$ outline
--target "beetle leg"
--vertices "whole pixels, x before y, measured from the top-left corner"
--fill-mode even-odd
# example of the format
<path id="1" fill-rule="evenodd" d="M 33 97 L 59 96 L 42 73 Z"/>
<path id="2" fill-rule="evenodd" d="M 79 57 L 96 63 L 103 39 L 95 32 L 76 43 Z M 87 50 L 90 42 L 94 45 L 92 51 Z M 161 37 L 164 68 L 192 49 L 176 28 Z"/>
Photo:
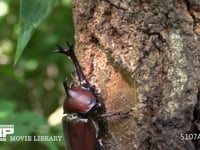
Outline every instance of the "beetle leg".
<path id="1" fill-rule="evenodd" d="M 110 113 L 101 114 L 100 117 L 106 117 L 119 116 L 124 116 L 128 115 L 132 110 L 133 112 L 133 109 L 128 110 L 130 111 L 122 112 L 122 111 Z"/>
<path id="2" fill-rule="evenodd" d="M 99 147 L 100 145 L 100 150 L 105 150 L 105 148 L 103 144 L 102 139 L 98 139 Z"/>
<path id="3" fill-rule="evenodd" d="M 69 88 L 72 88 L 74 84 L 73 80 L 68 87 L 67 83 L 68 77 L 65 77 L 64 82 L 63 80 L 63 85 L 66 92 L 67 93 Z"/>
<path id="4" fill-rule="evenodd" d="M 76 71 L 72 71 L 71 76 L 72 80 L 74 78 Z"/>
<path id="5" fill-rule="evenodd" d="M 57 45 L 58 49 L 53 51 L 55 53 L 61 53 L 66 55 L 70 57 L 72 57 L 76 54 L 74 54 L 73 45 L 68 43 L 67 42 L 68 48 L 67 50 L 63 48 L 59 45 Z"/>
<path id="6" fill-rule="evenodd" d="M 68 77 L 65 77 L 64 82 L 63 80 L 63 85 L 66 92 L 67 93 L 69 88 L 67 84 Z"/>
<path id="7" fill-rule="evenodd" d="M 102 113 L 104 114 L 105 112 L 105 106 L 103 102 L 104 101 L 98 101 L 94 107 L 93 110 L 98 110 L 96 111 L 101 112 L 99 116 L 98 114 L 97 117 L 101 117 Z"/>

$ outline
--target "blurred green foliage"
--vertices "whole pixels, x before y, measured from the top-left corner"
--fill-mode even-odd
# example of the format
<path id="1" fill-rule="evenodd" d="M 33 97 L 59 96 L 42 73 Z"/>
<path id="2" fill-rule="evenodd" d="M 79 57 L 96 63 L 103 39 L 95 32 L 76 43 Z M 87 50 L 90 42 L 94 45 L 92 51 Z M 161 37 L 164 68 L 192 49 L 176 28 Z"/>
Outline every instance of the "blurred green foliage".
<path id="1" fill-rule="evenodd" d="M 55 0 L 21 0 L 20 4 L 19 23 L 19 30 L 17 47 L 16 51 L 15 64 L 16 64 L 24 49 L 31 37 L 33 32 L 46 17 L 48 16 L 52 9 L 55 3 Z"/>
<path id="2" fill-rule="evenodd" d="M 20 3 L 24 0 L 0 0 L 0 124 L 15 124 L 15 131 L 14 135 L 24 135 L 22 136 L 31 135 L 62 135 L 61 125 L 59 124 L 55 126 L 51 125 L 48 121 L 49 116 L 62 104 L 65 94 L 62 86 L 62 82 L 65 76 L 69 76 L 73 69 L 71 61 L 60 55 L 51 52 L 56 49 L 56 44 L 63 44 L 66 40 L 74 42 L 74 28 L 72 18 L 72 11 L 71 0 L 66 0 L 54 1 L 53 7 L 49 7 L 48 13 L 40 11 L 34 13 L 35 9 L 31 11 L 32 2 L 35 0 L 26 0 L 26 9 L 20 12 Z M 23 150 L 31 149 L 38 150 L 55 150 L 64 149 L 64 142 L 6 142 L 0 142 L 0 150 L 14 150 L 18 149 Z M 23 39 L 23 36 L 19 36 L 20 31 L 19 30 L 20 27 L 19 20 L 20 13 L 28 14 L 33 16 L 29 16 L 25 22 L 26 32 L 30 32 L 30 40 L 24 50 L 19 51 L 19 55 L 23 51 L 17 64 L 14 66 L 15 57 L 17 46 L 20 40 L 26 44 L 24 40 L 29 40 L 26 35 L 27 39 Z M 35 19 L 31 20 L 34 15 L 37 15 L 36 19 L 37 23 L 32 26 L 27 26 L 26 21 L 30 23 Z"/>

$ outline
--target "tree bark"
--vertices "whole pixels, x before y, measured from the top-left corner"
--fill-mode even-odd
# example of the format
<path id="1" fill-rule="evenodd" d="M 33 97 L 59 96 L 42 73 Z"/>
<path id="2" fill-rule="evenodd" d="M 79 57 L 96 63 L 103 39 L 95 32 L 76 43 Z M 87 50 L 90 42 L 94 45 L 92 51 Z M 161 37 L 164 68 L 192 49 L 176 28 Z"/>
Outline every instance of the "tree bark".
<path id="1" fill-rule="evenodd" d="M 108 118 L 108 126 L 109 130 L 108 137 L 104 137 L 104 143 L 107 150 L 193 150 L 200 149 L 200 141 L 194 138 L 194 132 L 200 134 L 200 47 L 200 0 L 125 0 L 95 0 L 73 0 L 73 10 L 76 33 L 75 37 L 76 43 L 76 52 L 86 75 L 91 84 L 95 85 L 98 91 L 103 98 L 106 106 L 107 112 L 124 111 L 128 110 L 132 108 L 133 112 L 127 117 L 118 117 Z"/>

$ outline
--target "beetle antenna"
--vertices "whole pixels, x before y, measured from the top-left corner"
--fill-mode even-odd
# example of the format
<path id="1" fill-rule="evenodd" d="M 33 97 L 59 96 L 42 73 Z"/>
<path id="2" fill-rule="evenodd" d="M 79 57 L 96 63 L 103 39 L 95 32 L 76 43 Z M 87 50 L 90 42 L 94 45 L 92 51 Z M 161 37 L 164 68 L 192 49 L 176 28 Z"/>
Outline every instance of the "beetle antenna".
<path id="1" fill-rule="evenodd" d="M 73 87 L 74 84 L 73 80 L 68 87 L 68 84 L 67 86 L 68 77 L 65 77 L 64 82 L 63 80 L 63 85 L 66 93 L 68 93 L 68 89 Z"/>

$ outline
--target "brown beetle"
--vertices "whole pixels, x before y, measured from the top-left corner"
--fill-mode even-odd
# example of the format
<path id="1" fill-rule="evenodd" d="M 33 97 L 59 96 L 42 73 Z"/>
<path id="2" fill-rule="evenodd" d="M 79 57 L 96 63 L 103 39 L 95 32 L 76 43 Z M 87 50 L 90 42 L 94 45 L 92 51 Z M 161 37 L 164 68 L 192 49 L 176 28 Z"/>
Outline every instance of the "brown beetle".
<path id="1" fill-rule="evenodd" d="M 101 140 L 100 135 L 101 129 L 100 131 L 99 123 L 106 117 L 117 115 L 124 115 L 128 114 L 131 110 L 126 112 L 117 112 L 105 114 L 105 107 L 103 101 L 99 98 L 95 92 L 94 87 L 90 85 L 86 79 L 85 75 L 84 75 L 77 59 L 74 52 L 73 45 L 67 42 L 68 50 L 63 48 L 58 45 L 58 50 L 53 51 L 56 53 L 61 53 L 66 55 L 70 57 L 74 63 L 79 80 L 80 84 L 80 87 L 72 87 L 67 85 L 67 79 L 65 79 L 63 83 L 67 96 L 63 103 L 64 115 L 62 121 L 64 136 L 67 150 L 95 150 L 99 149 L 101 150 L 105 150 L 105 149 Z"/>

